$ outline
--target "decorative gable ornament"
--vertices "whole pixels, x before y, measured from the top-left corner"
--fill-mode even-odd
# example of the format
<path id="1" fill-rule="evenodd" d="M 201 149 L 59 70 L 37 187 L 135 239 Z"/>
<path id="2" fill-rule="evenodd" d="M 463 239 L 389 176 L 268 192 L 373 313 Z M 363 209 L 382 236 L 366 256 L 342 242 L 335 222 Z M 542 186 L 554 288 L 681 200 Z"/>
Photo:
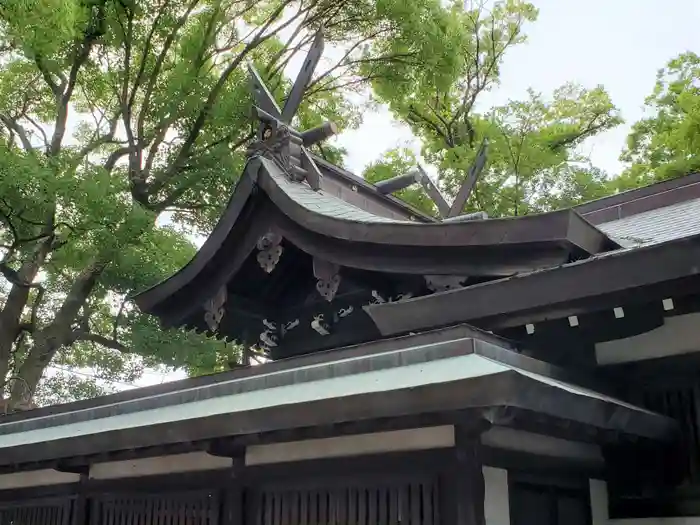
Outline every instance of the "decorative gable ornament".
<path id="1" fill-rule="evenodd" d="M 290 180 L 297 182 L 306 182 L 317 192 L 320 188 L 322 175 L 307 148 L 337 134 L 337 126 L 329 121 L 318 127 L 302 132 L 293 129 L 290 124 L 297 111 L 323 51 L 324 41 L 322 33 L 318 31 L 299 74 L 290 92 L 283 109 L 280 108 L 252 63 L 248 64 L 253 95 L 255 102 L 255 116 L 260 122 L 257 140 L 248 147 L 248 156 L 253 157 L 264 154 L 276 162 Z"/>

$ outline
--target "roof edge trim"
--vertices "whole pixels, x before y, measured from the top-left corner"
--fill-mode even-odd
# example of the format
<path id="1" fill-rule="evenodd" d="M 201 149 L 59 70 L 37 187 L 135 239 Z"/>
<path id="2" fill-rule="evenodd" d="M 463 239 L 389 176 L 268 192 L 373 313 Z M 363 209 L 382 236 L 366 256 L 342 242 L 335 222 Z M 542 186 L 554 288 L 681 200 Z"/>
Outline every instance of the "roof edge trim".
<path id="1" fill-rule="evenodd" d="M 252 194 L 257 182 L 260 165 L 259 159 L 252 159 L 247 164 L 228 202 L 223 215 L 217 223 L 214 229 L 202 246 L 185 266 L 173 275 L 132 297 L 142 311 L 149 312 L 165 298 L 173 295 L 185 284 L 189 282 L 200 273 L 224 243 L 249 198 Z"/>

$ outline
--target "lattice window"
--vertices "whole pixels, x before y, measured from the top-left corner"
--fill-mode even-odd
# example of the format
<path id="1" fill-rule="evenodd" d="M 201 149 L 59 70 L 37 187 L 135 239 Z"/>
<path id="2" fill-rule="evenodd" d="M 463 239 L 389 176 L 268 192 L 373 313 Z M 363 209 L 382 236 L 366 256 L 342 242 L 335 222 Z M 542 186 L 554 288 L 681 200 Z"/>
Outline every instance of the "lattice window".
<path id="1" fill-rule="evenodd" d="M 98 498 L 96 508 L 92 515 L 91 524 L 97 525 L 218 525 L 219 505 L 217 494 L 210 492 L 186 492 L 180 493 L 147 494 L 139 495 L 109 495 Z"/>
<path id="2" fill-rule="evenodd" d="M 36 501 L 26 501 L 16 505 L 8 504 L 0 504 L 0 525 L 69 525 L 71 517 L 72 500 L 68 500 Z"/>
<path id="3" fill-rule="evenodd" d="M 356 487 L 346 486 L 327 488 L 278 488 L 261 491 L 256 495 L 255 516 L 253 525 L 393 525 L 397 524 L 420 525 L 438 525 L 439 521 L 438 511 L 439 507 L 437 483 L 431 482 L 417 483 L 407 483 L 379 485 L 370 487 Z"/>

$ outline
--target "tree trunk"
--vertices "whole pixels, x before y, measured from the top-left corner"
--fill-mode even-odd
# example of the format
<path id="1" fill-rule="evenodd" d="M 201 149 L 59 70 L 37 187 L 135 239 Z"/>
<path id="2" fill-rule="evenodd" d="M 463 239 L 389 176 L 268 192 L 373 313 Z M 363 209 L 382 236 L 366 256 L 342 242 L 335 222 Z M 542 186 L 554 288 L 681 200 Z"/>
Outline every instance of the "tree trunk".
<path id="1" fill-rule="evenodd" d="M 19 334 L 22 313 L 27 304 L 31 287 L 27 285 L 33 282 L 51 250 L 53 238 L 49 237 L 39 243 L 29 259 L 23 263 L 17 274 L 20 283 L 13 283 L 9 293 L 4 307 L 0 312 L 0 381 L 5 382 L 9 369 L 9 363 L 12 353 L 14 343 Z"/>
<path id="2" fill-rule="evenodd" d="M 40 331 L 33 333 L 34 344 L 29 350 L 25 359 L 18 370 L 17 375 L 22 380 L 14 381 L 11 392 L 11 403 L 18 403 L 30 400 L 45 370 L 59 349 L 63 346 L 72 343 L 72 325 L 108 263 L 100 260 L 95 260 L 79 274 L 51 323 Z"/>

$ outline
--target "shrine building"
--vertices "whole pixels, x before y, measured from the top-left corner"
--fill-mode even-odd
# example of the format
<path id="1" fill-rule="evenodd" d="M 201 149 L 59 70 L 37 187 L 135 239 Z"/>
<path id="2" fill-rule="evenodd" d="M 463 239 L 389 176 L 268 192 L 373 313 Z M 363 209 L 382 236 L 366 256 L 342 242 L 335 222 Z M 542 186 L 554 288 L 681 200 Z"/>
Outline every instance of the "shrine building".
<path id="1" fill-rule="evenodd" d="M 245 362 L 229 371 L 6 416 L 0 419 L 0 525 L 513 525 L 700 524 L 700 173 L 549 213 L 507 218 L 460 214 L 488 156 L 485 142 L 459 194 L 450 205 L 421 169 L 374 185 L 312 154 L 308 148 L 336 132 L 332 123 L 301 132 L 290 125 L 320 51 L 318 39 L 284 107 L 280 109 L 252 68 L 251 75 L 260 130 L 221 219 L 192 261 L 175 275 L 134 298 L 143 311 L 158 317 L 165 329 L 197 330 L 241 344 Z M 411 184 L 422 185 L 435 202 L 440 217 L 427 216 L 392 195 Z M 250 365 L 261 354 L 267 363 Z"/>

